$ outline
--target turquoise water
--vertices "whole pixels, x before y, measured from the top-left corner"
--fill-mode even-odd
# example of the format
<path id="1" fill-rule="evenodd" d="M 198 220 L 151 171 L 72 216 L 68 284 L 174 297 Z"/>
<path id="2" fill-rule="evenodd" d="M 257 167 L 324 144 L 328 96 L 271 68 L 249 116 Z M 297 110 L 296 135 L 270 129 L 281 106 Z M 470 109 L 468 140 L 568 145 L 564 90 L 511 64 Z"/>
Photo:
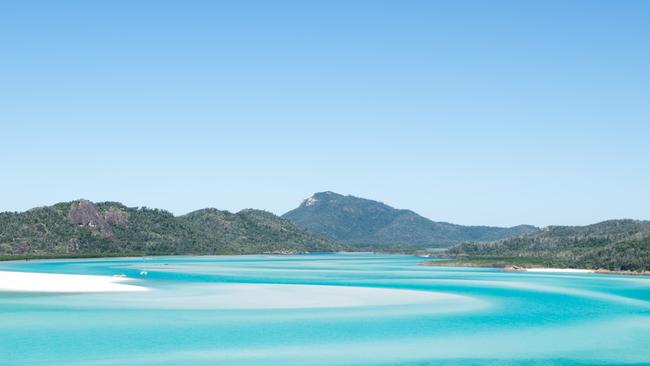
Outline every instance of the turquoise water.
<path id="1" fill-rule="evenodd" d="M 0 263 L 0 271 L 15 271 L 107 275 L 123 274 L 136 279 L 133 284 L 148 287 L 150 291 L 138 293 L 46 294 L 0 292 L 0 364 L 7 365 L 521 365 L 601 365 L 650 364 L 650 278 L 616 275 L 509 273 L 488 269 L 420 267 L 421 258 L 389 255 L 331 255 L 182 257 L 166 257 L 135 259 L 65 260 Z"/>

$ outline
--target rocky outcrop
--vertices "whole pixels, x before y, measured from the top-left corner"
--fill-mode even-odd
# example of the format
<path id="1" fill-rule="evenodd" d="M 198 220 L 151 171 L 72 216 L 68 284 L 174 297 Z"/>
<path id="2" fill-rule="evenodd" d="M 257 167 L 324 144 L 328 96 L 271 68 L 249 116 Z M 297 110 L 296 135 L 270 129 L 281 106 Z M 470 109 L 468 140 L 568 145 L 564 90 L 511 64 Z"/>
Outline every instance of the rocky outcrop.
<path id="1" fill-rule="evenodd" d="M 126 225 L 128 222 L 128 217 L 126 212 L 116 207 L 111 207 L 104 213 L 104 217 L 107 223 L 114 225 Z"/>
<path id="2" fill-rule="evenodd" d="M 97 229 L 102 237 L 111 237 L 113 234 L 107 221 L 100 213 L 95 205 L 90 201 L 82 199 L 78 201 L 78 203 L 72 205 L 69 212 L 68 217 L 71 223 L 81 227 Z"/>

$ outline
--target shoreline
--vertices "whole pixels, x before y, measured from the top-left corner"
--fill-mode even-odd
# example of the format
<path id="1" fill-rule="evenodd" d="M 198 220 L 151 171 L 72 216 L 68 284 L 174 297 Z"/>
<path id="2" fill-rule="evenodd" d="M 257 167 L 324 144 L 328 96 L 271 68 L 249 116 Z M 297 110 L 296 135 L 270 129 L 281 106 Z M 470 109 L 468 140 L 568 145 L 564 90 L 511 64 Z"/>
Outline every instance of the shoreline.
<path id="1" fill-rule="evenodd" d="M 125 277 L 115 276 L 104 276 L 48 273 L 26 272 L 0 271 L 0 293 L 5 292 L 34 293 L 93 293 L 116 292 L 137 292 L 150 291 L 146 287 L 124 283 L 134 281 L 134 279 Z"/>
<path id="2" fill-rule="evenodd" d="M 602 268 L 596 269 L 582 268 L 548 267 L 539 264 L 533 264 L 530 267 L 525 264 L 513 264 L 507 261 L 507 258 L 479 258 L 488 262 L 475 261 L 471 260 L 465 261 L 454 259 L 427 260 L 420 262 L 420 265 L 429 266 L 471 268 L 483 268 L 500 269 L 507 272 L 553 273 L 564 273 L 585 274 L 589 273 L 598 274 L 623 275 L 636 276 L 650 276 L 650 271 L 637 271 L 611 270 Z M 38 260 L 90 259 L 103 259 L 118 258 L 129 259 L 147 257 L 194 256 L 194 257 L 209 256 L 257 255 L 265 255 L 265 253 L 237 254 L 177 254 L 147 255 L 139 253 L 130 253 L 98 254 L 94 253 L 92 254 L 68 255 L 28 255 L 14 256 L 0 255 L 0 262 L 12 262 Z M 329 254 L 334 254 L 371 253 L 367 251 L 347 251 L 343 252 L 332 252 Z M 434 257 L 418 255 L 422 258 L 429 258 L 434 259 Z M 299 254 L 275 254 L 278 255 L 301 255 Z M 374 252 L 372 253 L 379 254 L 384 252 Z M 385 253 L 388 254 L 399 254 L 397 253 Z M 405 255 L 410 255 L 412 254 L 401 253 Z M 0 286 L 0 291 L 3 291 L 1 285 Z M 0 276 L 0 283 L 3 281 Z"/>
<path id="3" fill-rule="evenodd" d="M 595 273 L 595 270 L 587 269 L 562 268 L 505 268 L 503 269 L 507 271 L 519 272 L 519 271 L 523 272 L 546 273 Z"/>
<path id="4" fill-rule="evenodd" d="M 224 256 L 233 256 L 276 255 L 280 256 L 291 255 L 320 254 L 357 253 L 371 253 L 367 251 L 350 252 L 341 252 L 337 251 L 329 252 L 298 252 L 292 253 L 280 251 L 275 252 L 243 253 L 196 254 L 196 253 L 161 254 L 131 253 L 111 253 L 105 254 L 99 253 L 77 254 L 46 254 L 24 255 L 0 255 L 0 262 L 7 262 L 39 260 L 79 259 L 99 259 L 122 258 L 162 257 L 186 256 L 191 257 Z"/>
<path id="5" fill-rule="evenodd" d="M 509 264 L 503 265 L 466 262 L 461 262 L 457 260 L 432 260 L 420 262 L 420 265 L 436 267 L 480 268 L 500 269 L 506 272 L 518 272 L 541 273 L 590 274 L 603 274 L 618 275 L 641 276 L 650 276 L 650 271 L 632 271 L 599 269 L 577 268 L 547 267 L 538 266 L 530 267 Z"/>
<path id="6" fill-rule="evenodd" d="M 145 254 L 133 252 L 135 253 L 109 253 L 105 254 L 99 253 L 77 254 L 36 254 L 30 255 L 0 255 L 0 262 L 22 261 L 39 260 L 72 259 L 92 259 L 115 258 L 136 258 L 145 256 Z"/>
<path id="7" fill-rule="evenodd" d="M 178 256 L 197 257 L 224 256 L 267 256 L 271 255 L 280 256 L 319 254 L 366 254 L 413 255 L 409 253 L 388 252 L 360 250 L 361 251 L 343 251 L 321 252 L 298 252 L 292 253 L 280 251 L 272 252 L 246 253 L 245 254 L 239 253 L 199 254 L 194 253 L 164 254 L 127 253 L 115 253 L 103 254 L 99 253 L 79 254 L 49 254 L 27 255 L 0 255 L 0 262 L 13 262 L 39 260 L 54 260 L 77 259 L 98 259 L 125 258 L 123 259 L 150 257 L 174 257 Z"/>

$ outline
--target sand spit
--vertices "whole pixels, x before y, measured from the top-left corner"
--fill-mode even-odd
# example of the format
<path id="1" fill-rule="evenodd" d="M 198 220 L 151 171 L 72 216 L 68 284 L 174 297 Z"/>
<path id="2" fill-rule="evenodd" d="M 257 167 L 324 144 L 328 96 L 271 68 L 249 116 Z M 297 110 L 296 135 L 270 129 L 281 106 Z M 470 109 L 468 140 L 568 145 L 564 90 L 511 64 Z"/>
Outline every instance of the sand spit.
<path id="1" fill-rule="evenodd" d="M 57 274 L 43 273 L 21 272 L 0 271 L 0 292 L 29 292 L 52 293 L 83 293 L 106 292 L 133 292 L 148 291 L 146 287 L 139 286 L 123 283 L 133 280 L 125 277 L 117 277 L 85 275 Z"/>

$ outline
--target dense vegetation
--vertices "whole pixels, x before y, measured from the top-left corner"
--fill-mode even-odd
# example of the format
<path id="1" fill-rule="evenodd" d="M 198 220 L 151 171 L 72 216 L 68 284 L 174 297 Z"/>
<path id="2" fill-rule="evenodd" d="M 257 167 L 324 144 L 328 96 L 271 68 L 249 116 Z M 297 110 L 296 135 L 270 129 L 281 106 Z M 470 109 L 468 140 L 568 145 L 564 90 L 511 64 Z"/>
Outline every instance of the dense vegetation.
<path id="1" fill-rule="evenodd" d="M 203 209 L 179 217 L 160 209 L 127 207 L 117 202 L 94 203 L 84 200 L 62 203 L 18 213 L 8 212 L 0 213 L 0 259 L 126 255 L 203 254 L 243 254 L 273 252 L 321 252 L 343 250 L 370 250 L 414 252 L 424 247 L 443 247 L 458 241 L 468 242 L 448 249 L 442 255 L 453 260 L 436 264 L 488 266 L 548 266 L 603 269 L 618 271 L 650 271 L 650 221 L 613 220 L 587 226 L 552 226 L 540 230 L 525 226 L 512 228 L 470 227 L 430 221 L 408 210 L 398 210 L 378 202 L 327 192 L 311 196 L 298 208 L 286 214 L 286 219 L 264 211 L 249 209 L 234 213 L 212 209 Z"/>
<path id="2" fill-rule="evenodd" d="M 116 202 L 93 203 L 83 200 L 46 206 L 19 213 L 0 212 L 0 256 L 4 258 L 11 257 L 44 257 L 60 255 L 72 256 L 124 254 L 240 254 L 278 251 L 295 252 L 340 250 L 342 246 L 316 236 L 269 212 L 249 209 L 234 213 L 212 209 L 199 210 L 186 215 L 177 217 L 169 212 L 157 209 L 128 207 Z"/>
<path id="3" fill-rule="evenodd" d="M 323 192 L 315 194 L 307 199 L 297 208 L 282 215 L 299 226 L 330 239 L 355 245 L 404 246 L 435 247 L 445 247 L 467 241 L 490 241 L 516 235 L 520 235 L 538 230 L 534 226 L 523 225 L 511 228 L 479 226 L 464 226 L 441 222 L 435 222 L 421 216 L 412 211 L 396 209 L 380 202 L 349 196 L 345 196 L 331 192 Z"/>
<path id="4" fill-rule="evenodd" d="M 559 259 L 548 258 L 544 257 L 515 257 L 483 256 L 471 257 L 461 256 L 463 257 L 448 259 L 440 259 L 426 262 L 427 265 L 437 266 L 460 267 L 476 267 L 499 268 L 510 268 L 519 267 L 524 268 L 541 267 L 562 268 L 567 267 L 567 263 Z"/>
<path id="5" fill-rule="evenodd" d="M 601 269 L 620 271 L 650 271 L 650 221 L 626 220 L 611 220 L 588 226 L 551 226 L 537 232 L 517 237 L 508 238 L 488 243 L 466 243 L 449 249 L 446 254 L 456 258 L 460 261 L 464 258 L 473 258 L 468 262 L 476 263 L 478 259 L 484 258 L 488 261 L 492 261 L 496 258 L 528 258 L 522 262 L 530 262 L 530 257 L 549 265 L 559 265 L 567 267 Z"/>

